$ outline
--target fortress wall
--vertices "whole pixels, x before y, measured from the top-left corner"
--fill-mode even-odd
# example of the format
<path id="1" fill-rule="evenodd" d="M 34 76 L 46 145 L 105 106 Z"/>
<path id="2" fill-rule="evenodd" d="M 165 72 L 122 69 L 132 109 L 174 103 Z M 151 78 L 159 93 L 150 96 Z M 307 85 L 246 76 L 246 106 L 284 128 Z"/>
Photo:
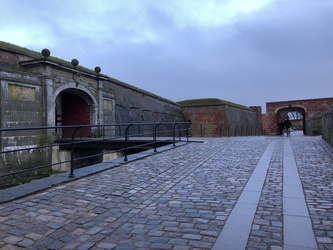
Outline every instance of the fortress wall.
<path id="1" fill-rule="evenodd" d="M 207 137 L 230 136 L 253 135 L 257 134 L 259 123 L 258 125 L 257 112 L 246 109 L 239 108 L 227 105 L 214 105 L 212 106 L 201 106 L 183 107 L 183 113 L 186 120 L 190 119 L 192 123 L 191 128 L 192 136 L 197 137 Z"/>
<path id="2" fill-rule="evenodd" d="M 184 121 L 181 107 L 175 103 L 171 102 L 159 97 L 151 95 L 143 91 L 137 90 L 131 88 L 127 88 L 120 85 L 112 82 L 104 81 L 104 88 L 111 89 L 115 96 L 115 101 L 116 123 L 158 122 L 167 122 Z"/>
<path id="3" fill-rule="evenodd" d="M 194 137 L 215 137 L 220 136 L 220 130 L 226 132 L 224 127 L 226 119 L 225 110 L 224 106 L 219 105 L 217 106 L 205 106 L 187 107 L 183 107 L 183 113 L 186 120 L 191 120 L 192 124 L 191 125 L 191 135 Z"/>
<path id="4" fill-rule="evenodd" d="M 116 80 L 79 66 L 75 67 L 68 62 L 50 57 L 44 57 L 39 53 L 27 50 L 14 45 L 10 45 L 0 42 L 0 128 L 26 128 L 58 125 L 58 118 L 61 110 L 56 110 L 57 104 L 62 110 L 61 101 L 58 97 L 64 92 L 68 94 L 77 95 L 86 100 L 90 109 L 90 124 L 138 123 L 143 122 L 164 122 L 183 121 L 182 111 L 180 106 L 173 102 Z M 1 133 L 0 144 L 0 151 L 16 150 L 34 147 L 50 143 L 56 138 L 55 131 L 44 132 L 33 130 L 16 133 L 12 131 Z M 52 153 L 47 150 L 27 150 L 1 155 L 0 160 L 0 172 L 4 173 L 38 165 L 49 164 L 52 160 Z"/>
<path id="5" fill-rule="evenodd" d="M 44 98 L 43 93 L 42 80 L 40 77 L 27 74 L 11 73 L 0 71 L 0 120 L 1 128 L 24 128 L 39 127 L 45 125 L 45 114 L 43 111 L 43 102 Z M 1 155 L 0 160 L 0 173 L 5 173 L 9 171 L 13 171 L 28 167 L 33 164 L 37 164 L 41 165 L 49 163 L 51 159 L 46 156 L 50 153 L 48 150 L 24 150 L 25 149 L 35 147 L 42 145 L 49 139 L 45 131 L 37 130 L 30 130 L 26 131 L 7 131 L 1 133 L 0 145 L 1 151 L 18 150 L 22 150 L 9 154 Z"/>
<path id="6" fill-rule="evenodd" d="M 21 128 L 41 126 L 43 125 L 43 105 L 43 94 L 42 81 L 40 77 L 12 73 L 8 74 L 0 71 L 0 84 L 1 118 L 0 116 L 1 127 L 8 128 Z"/>
<path id="7" fill-rule="evenodd" d="M 331 145 L 333 146 L 333 109 L 330 109 L 323 113 L 322 118 L 322 138 L 326 141 Z"/>
<path id="8" fill-rule="evenodd" d="M 226 108 L 228 120 L 228 124 L 229 136 L 241 136 L 256 135 L 260 134 L 262 125 L 261 123 L 261 119 L 258 119 L 258 115 L 257 112 L 245 109 L 242 109 L 230 106 L 227 106 Z"/>

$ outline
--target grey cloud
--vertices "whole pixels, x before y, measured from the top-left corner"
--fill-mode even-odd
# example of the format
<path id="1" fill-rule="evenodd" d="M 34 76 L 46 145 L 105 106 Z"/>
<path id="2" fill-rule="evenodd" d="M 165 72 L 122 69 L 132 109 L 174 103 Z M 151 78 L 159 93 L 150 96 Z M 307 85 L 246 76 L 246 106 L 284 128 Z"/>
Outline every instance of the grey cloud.
<path id="1" fill-rule="evenodd" d="M 287 2 L 277 7 L 271 17 L 267 17 L 262 19 L 258 18 L 249 23 L 241 24 L 239 27 L 241 35 L 240 39 L 244 39 L 251 45 L 250 49 L 255 49 L 256 52 L 275 57 L 278 59 L 282 57 L 301 60 L 308 59 L 312 60 L 321 57 L 332 56 L 332 50 L 329 50 L 333 41 L 333 33 L 332 29 L 333 21 L 333 4 L 326 4 L 330 1 L 312 1 L 311 5 L 309 1 L 291 1 L 298 2 L 298 5 L 292 5 L 292 9 Z M 304 2 L 308 5 L 303 6 Z"/>
<path id="2" fill-rule="evenodd" d="M 23 15 L 23 21 L 35 15 L 41 23 L 43 19 L 48 24 L 52 38 L 58 40 L 51 48 L 52 55 L 67 60 L 78 58 L 81 65 L 92 69 L 97 65 L 102 68 L 102 73 L 175 101 L 194 98 L 214 97 L 246 105 L 259 105 L 264 107 L 266 102 L 293 99 L 300 99 L 324 97 L 330 97 L 333 78 L 333 28 L 333 1 L 296 0 L 290 1 L 280 0 L 253 15 L 245 16 L 229 24 L 205 28 L 192 25 L 178 28 L 173 16 L 162 6 L 150 4 L 138 13 L 130 12 L 131 19 L 127 27 L 125 22 L 115 23 L 115 19 L 126 10 L 108 9 L 99 16 L 95 12 L 96 23 L 108 23 L 108 27 L 87 27 L 100 32 L 88 35 L 84 32 L 68 28 L 66 23 L 52 18 L 41 11 L 51 9 L 49 1 L 17 1 L 22 3 L 21 8 L 27 7 L 30 12 L 29 17 Z M 74 11 L 72 19 L 83 23 L 82 15 L 76 16 Z M 156 39 L 144 39 L 149 32 L 156 36 Z M 40 50 L 38 40 L 32 49 Z M 135 43 L 131 38 L 141 38 L 140 42 Z M 59 6 L 52 5 L 58 12 L 62 11 Z M 64 14 L 71 14 L 70 9 Z"/>

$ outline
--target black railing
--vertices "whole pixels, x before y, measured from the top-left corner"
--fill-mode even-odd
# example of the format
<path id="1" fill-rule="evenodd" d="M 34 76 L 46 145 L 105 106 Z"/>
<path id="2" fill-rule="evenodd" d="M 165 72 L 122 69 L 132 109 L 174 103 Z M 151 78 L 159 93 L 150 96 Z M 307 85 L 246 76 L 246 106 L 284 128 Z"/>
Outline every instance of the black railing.
<path id="1" fill-rule="evenodd" d="M 129 151 L 138 151 L 150 148 L 157 152 L 158 143 L 171 144 L 175 145 L 176 141 L 184 141 L 189 142 L 189 136 L 190 122 L 162 122 L 160 123 L 141 123 L 119 124 L 89 125 L 66 126 L 44 127 L 18 128 L 0 128 L 0 178 L 3 178 L 31 171 L 36 171 L 44 168 L 64 165 L 68 168 L 69 164 L 69 177 L 74 177 L 74 170 L 83 162 L 87 163 L 91 165 L 98 162 L 106 154 L 121 152 L 124 156 L 124 161 L 128 160 Z M 52 159 L 55 148 L 56 149 L 67 151 L 67 159 L 57 160 Z M 79 149 L 92 149 L 95 147 L 99 149 L 91 153 L 81 155 L 78 153 Z M 176 138 L 176 133 L 178 133 L 178 140 Z"/>
<path id="2" fill-rule="evenodd" d="M 241 136 L 245 136 L 262 135 L 261 128 L 256 126 L 248 125 L 233 124 L 231 123 L 227 124 L 221 123 L 195 123 L 194 121 L 191 125 L 191 135 L 194 137 L 216 137 Z"/>

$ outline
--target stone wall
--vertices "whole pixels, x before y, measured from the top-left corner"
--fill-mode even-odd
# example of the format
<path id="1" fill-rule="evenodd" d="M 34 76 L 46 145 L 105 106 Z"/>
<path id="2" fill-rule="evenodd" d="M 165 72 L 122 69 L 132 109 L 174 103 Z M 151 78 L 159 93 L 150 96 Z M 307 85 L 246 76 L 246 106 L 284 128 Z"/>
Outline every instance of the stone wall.
<path id="1" fill-rule="evenodd" d="M 329 109 L 322 114 L 322 138 L 326 141 L 331 145 L 333 146 L 333 109 Z"/>
<path id="2" fill-rule="evenodd" d="M 138 89 L 128 88 L 122 86 L 112 81 L 104 81 L 104 88 L 111 89 L 115 96 L 116 123 L 146 122 L 166 122 L 183 121 L 182 110 L 180 106 L 173 102 L 143 91 Z"/>
<path id="3" fill-rule="evenodd" d="M 56 126 L 135 123 L 178 122 L 192 120 L 192 136 L 240 136 L 261 134 L 261 107 L 250 108 L 240 105 L 216 99 L 211 99 L 204 105 L 184 106 L 100 73 L 96 66 L 95 70 L 85 68 L 77 64 L 77 59 L 70 62 L 50 56 L 48 53 L 39 53 L 13 45 L 0 42 L 0 122 L 1 128 L 51 127 Z M 13 132 L 2 132 L 0 143 L 1 150 L 19 149 L 43 145 L 57 137 L 70 136 L 73 130 L 65 128 L 45 131 L 35 130 L 20 134 L 13 134 Z M 49 150 L 53 152 L 47 151 L 33 150 L 14 153 L 9 157 L 2 158 L 5 166 L 18 167 L 27 161 L 50 163 L 53 154 L 57 149 Z M 84 136 L 93 136 L 100 131 L 89 129 L 83 132 Z M 109 131 L 104 132 L 110 136 L 125 132 L 124 131 Z"/>
<path id="4" fill-rule="evenodd" d="M 226 114 L 224 106 L 198 106 L 196 107 L 183 107 L 183 113 L 186 120 L 190 120 L 192 122 L 191 127 L 191 136 L 196 137 L 213 137 L 220 136 L 220 133 L 226 134 Z"/>
<path id="5" fill-rule="evenodd" d="M 71 95 L 73 100 L 80 99 L 88 109 L 81 114 L 87 115 L 87 124 L 105 124 L 163 122 L 183 121 L 182 110 L 178 104 L 166 99 L 104 75 L 96 71 L 88 69 L 54 57 L 48 56 L 13 45 L 0 42 L 0 128 L 19 128 L 70 125 L 75 125 L 75 113 L 63 114 L 69 109 L 75 107 L 74 103 L 63 105 L 71 101 Z M 2 132 L 0 140 L 1 151 L 20 149 L 38 146 L 53 136 L 64 136 L 64 131 L 49 130 L 42 133 L 38 131 L 29 131 L 18 134 L 11 132 Z M 33 151 L 23 151 L 2 158 L 1 166 L 7 166 L 11 168 L 29 160 L 37 162 L 45 158 L 51 161 L 50 152 L 40 153 L 36 157 L 32 155 Z M 92 135 L 96 132 L 91 130 L 87 135 Z M 107 132 L 110 136 L 117 132 Z M 66 117 L 68 124 L 63 124 Z M 61 98 L 66 96 L 66 102 Z M 66 131 L 69 136 L 71 131 Z"/>
<path id="6" fill-rule="evenodd" d="M 313 136 L 322 135 L 323 130 L 322 127 L 322 113 L 320 113 L 316 115 L 311 117 L 312 118 L 305 119 L 305 125 L 306 123 L 305 129 L 306 135 Z"/>
<path id="7" fill-rule="evenodd" d="M 43 105 L 43 91 L 42 82 L 40 77 L 27 74 L 13 73 L 0 71 L 0 120 L 1 128 L 30 128 L 45 125 Z M 29 130 L 20 132 L 10 131 L 1 132 L 0 146 L 2 151 L 25 149 L 41 145 L 47 136 L 44 132 L 46 131 Z M 45 156 L 50 153 L 46 150 L 28 150 L 26 151 L 19 151 L 9 154 L 3 155 L 0 160 L 5 172 L 10 169 L 11 171 L 29 167 L 26 163 L 31 161 L 40 164 L 45 164 L 50 163 Z"/>
<path id="8" fill-rule="evenodd" d="M 226 106 L 227 119 L 228 123 L 228 136 L 241 136 L 260 135 L 262 134 L 262 130 L 261 107 L 252 107 L 249 109 L 242 109 L 231 106 Z"/>
<path id="9" fill-rule="evenodd" d="M 183 113 L 186 120 L 191 120 L 191 132 L 193 137 L 208 137 L 231 136 L 237 136 L 260 135 L 262 130 L 261 115 L 261 108 L 258 108 L 254 110 L 243 106 L 216 99 L 200 99 L 192 101 L 189 105 L 187 101 L 183 102 L 180 102 L 183 107 Z"/>

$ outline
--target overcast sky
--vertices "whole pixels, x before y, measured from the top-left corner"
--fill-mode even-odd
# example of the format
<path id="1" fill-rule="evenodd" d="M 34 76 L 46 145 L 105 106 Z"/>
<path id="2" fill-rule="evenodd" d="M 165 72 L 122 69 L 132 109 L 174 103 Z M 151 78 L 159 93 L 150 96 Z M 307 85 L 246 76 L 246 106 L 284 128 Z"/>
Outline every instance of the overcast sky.
<path id="1" fill-rule="evenodd" d="M 101 67 L 102 73 L 173 101 L 201 98 L 217 98 L 248 106 L 262 106 L 264 113 L 266 102 L 333 97 L 333 0 L 327 0 L 93 0 L 0 0 L 1 7 L 0 24 L 0 40 L 38 51 L 47 48 L 51 51 L 51 55 L 69 61 L 76 57 L 82 66 L 93 69 L 97 66 Z"/>

